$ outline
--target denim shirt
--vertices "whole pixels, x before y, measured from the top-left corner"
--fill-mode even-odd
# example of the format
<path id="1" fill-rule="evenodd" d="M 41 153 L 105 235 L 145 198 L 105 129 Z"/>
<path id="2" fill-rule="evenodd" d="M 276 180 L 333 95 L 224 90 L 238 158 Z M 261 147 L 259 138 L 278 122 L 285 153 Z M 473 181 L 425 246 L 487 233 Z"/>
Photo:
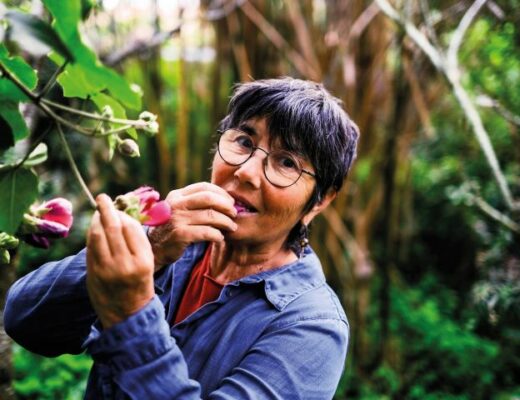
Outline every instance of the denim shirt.
<path id="1" fill-rule="evenodd" d="M 124 321 L 106 330 L 101 330 L 89 301 L 85 283 L 86 267 L 85 251 L 57 262 L 48 263 L 17 281 L 9 290 L 4 315 L 6 332 L 17 342 L 33 352 L 48 356 L 55 356 L 65 353 L 77 354 L 86 350 L 94 360 L 85 395 L 86 399 L 279 399 L 332 399 L 344 366 L 349 336 L 348 322 L 337 297 L 326 283 L 318 258 L 309 247 L 301 259 L 279 268 L 248 276 L 225 285 L 218 299 L 205 305 L 176 325 L 170 326 L 193 267 L 203 254 L 207 244 L 199 243 L 189 247 L 178 261 L 160 270 L 155 277 L 156 295 L 144 308 Z"/>

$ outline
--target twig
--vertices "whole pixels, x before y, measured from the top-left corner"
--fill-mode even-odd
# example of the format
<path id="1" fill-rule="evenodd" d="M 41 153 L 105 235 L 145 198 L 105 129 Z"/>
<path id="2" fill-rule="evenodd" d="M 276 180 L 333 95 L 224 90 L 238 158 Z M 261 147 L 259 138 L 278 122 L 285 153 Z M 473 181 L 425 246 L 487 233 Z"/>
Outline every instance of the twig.
<path id="1" fill-rule="evenodd" d="M 395 21 L 405 29 L 405 31 L 427 55 L 436 68 L 443 72 L 444 66 L 443 57 L 439 50 L 433 46 L 423 34 L 408 20 L 404 20 L 394 8 L 390 4 L 387 0 L 375 0 L 377 4 L 386 15 Z"/>
<path id="2" fill-rule="evenodd" d="M 487 0 L 476 0 L 467 11 L 461 20 L 451 39 L 447 52 L 447 56 L 446 60 L 449 67 L 457 67 L 458 63 L 458 52 L 460 48 L 463 38 L 467 30 L 480 10 L 485 4 Z"/>
<path id="3" fill-rule="evenodd" d="M 486 214 L 496 221 L 500 223 L 512 231 L 516 233 L 520 234 L 520 224 L 517 223 L 510 218 L 493 207 L 480 197 L 471 193 L 468 193 L 472 202 L 481 210 Z"/>
<path id="4" fill-rule="evenodd" d="M 424 21 L 425 21 L 426 31 L 434 47 L 439 48 L 439 42 L 430 17 L 429 12 L 428 4 L 427 0 L 420 0 L 419 3 L 420 8 Z"/>
<path id="5" fill-rule="evenodd" d="M 236 8 L 240 7 L 246 0 L 235 0 L 227 2 L 224 6 L 217 8 L 210 8 L 200 17 L 203 19 L 209 21 L 216 21 L 224 18 L 234 12 Z"/>
<path id="6" fill-rule="evenodd" d="M 478 106 L 494 109 L 499 115 L 503 116 L 506 120 L 515 125 L 520 126 L 520 116 L 516 115 L 503 106 L 499 101 L 493 99 L 486 95 L 480 95 L 476 97 L 476 102 Z"/>
<path id="7" fill-rule="evenodd" d="M 44 98 L 42 101 L 45 104 L 51 107 L 59 109 L 66 112 L 87 118 L 94 120 L 104 121 L 112 123 L 123 124 L 130 125 L 137 128 L 142 128 L 146 127 L 146 123 L 140 120 L 132 120 L 117 118 L 110 117 L 106 117 L 101 115 L 80 110 L 63 105 Z"/>
<path id="8" fill-rule="evenodd" d="M 291 0 L 286 2 L 288 13 L 294 28 L 296 38 L 303 56 L 309 65 L 311 65 L 314 70 L 319 76 L 318 80 L 321 80 L 322 74 L 320 63 L 318 59 L 310 32 L 300 7 L 301 7 L 300 2 Z"/>
<path id="9" fill-rule="evenodd" d="M 56 69 L 50 79 L 49 79 L 44 87 L 37 96 L 37 98 L 41 99 L 42 98 L 46 95 L 55 83 L 59 74 L 64 70 L 67 65 L 69 61 L 67 58 L 62 65 Z"/>
<path id="10" fill-rule="evenodd" d="M 57 123 L 57 127 L 58 133 L 64 149 L 70 165 L 73 172 L 82 189 L 86 195 L 92 207 L 96 209 L 97 206 L 93 196 L 87 186 L 80 173 L 65 137 L 60 123 Z"/>
<path id="11" fill-rule="evenodd" d="M 15 76 L 0 62 L 0 70 L 4 76 L 16 85 L 28 98 L 32 102 L 49 116 L 58 122 L 64 125 L 76 130 L 81 133 L 88 135 L 92 135 L 91 131 L 83 128 L 80 126 L 72 123 L 62 118 L 56 114 L 44 104 L 43 104 L 42 100 L 29 89 Z"/>
<path id="12" fill-rule="evenodd" d="M 288 58 L 301 75 L 309 79 L 316 80 L 320 80 L 320 74 L 310 65 L 307 62 L 300 54 L 290 47 L 288 43 L 273 25 L 250 3 L 252 2 L 245 1 L 240 6 L 241 9 L 254 25 L 256 25 L 263 34 L 280 50 L 286 50 Z"/>
<path id="13" fill-rule="evenodd" d="M 443 75 L 451 86 L 455 97 L 472 126 L 475 135 L 498 185 L 504 200 L 509 209 L 514 210 L 520 209 L 520 203 L 514 200 L 504 175 L 501 169 L 489 136 L 484 126 L 479 113 L 462 84 L 460 80 L 460 72 L 457 66 L 456 57 L 456 52 L 460 46 L 459 42 L 462 38 L 469 24 L 473 19 L 485 0 L 478 0 L 473 4 L 471 14 L 468 10 L 457 29 L 458 33 L 455 36 L 455 43 L 451 43 L 449 47 L 451 54 L 452 62 L 447 62 L 443 56 L 441 50 L 434 47 L 425 36 L 413 24 L 408 21 L 403 19 L 387 0 L 375 0 L 384 13 L 403 27 L 410 38 L 423 50 L 430 60 Z M 455 57 L 455 63 L 453 63 L 453 57 Z"/>
<path id="14" fill-rule="evenodd" d="M 180 24 L 170 30 L 165 32 L 156 32 L 151 38 L 144 40 L 137 40 L 126 47 L 109 55 L 103 60 L 106 65 L 113 67 L 119 64 L 130 57 L 148 52 L 151 50 L 160 46 L 175 34 L 179 33 L 182 25 Z"/>
<path id="15" fill-rule="evenodd" d="M 352 25 L 350 30 L 348 34 L 347 42 L 353 41 L 358 39 L 373 19 L 379 14 L 380 10 L 376 3 L 372 2 L 357 18 Z"/>

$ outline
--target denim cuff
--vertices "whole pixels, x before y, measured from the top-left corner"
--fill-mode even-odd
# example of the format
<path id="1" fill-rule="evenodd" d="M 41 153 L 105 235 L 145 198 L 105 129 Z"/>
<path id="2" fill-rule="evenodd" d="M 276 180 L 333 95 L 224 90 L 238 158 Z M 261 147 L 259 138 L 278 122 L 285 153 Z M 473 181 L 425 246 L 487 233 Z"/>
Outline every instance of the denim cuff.
<path id="1" fill-rule="evenodd" d="M 90 333 L 83 346 L 96 362 L 109 365 L 113 370 L 118 371 L 132 369 L 145 364 L 161 356 L 174 346 L 175 342 L 170 333 L 170 328 L 165 319 L 164 306 L 156 295 L 152 300 L 142 309 L 125 320 L 105 330 L 101 330 L 96 324 L 92 325 Z"/>

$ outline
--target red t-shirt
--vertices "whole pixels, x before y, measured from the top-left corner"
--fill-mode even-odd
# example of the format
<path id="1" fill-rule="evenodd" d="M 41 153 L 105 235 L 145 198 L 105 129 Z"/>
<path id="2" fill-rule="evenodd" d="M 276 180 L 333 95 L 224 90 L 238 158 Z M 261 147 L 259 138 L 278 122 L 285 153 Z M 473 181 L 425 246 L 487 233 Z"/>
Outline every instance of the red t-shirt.
<path id="1" fill-rule="evenodd" d="M 182 298 L 174 320 L 174 325 L 180 322 L 197 310 L 205 304 L 215 300 L 219 297 L 221 291 L 224 285 L 220 284 L 209 275 L 210 271 L 210 262 L 212 245 L 210 244 L 206 250 L 204 255 L 200 261 L 195 266 L 192 271 L 186 288 Z"/>

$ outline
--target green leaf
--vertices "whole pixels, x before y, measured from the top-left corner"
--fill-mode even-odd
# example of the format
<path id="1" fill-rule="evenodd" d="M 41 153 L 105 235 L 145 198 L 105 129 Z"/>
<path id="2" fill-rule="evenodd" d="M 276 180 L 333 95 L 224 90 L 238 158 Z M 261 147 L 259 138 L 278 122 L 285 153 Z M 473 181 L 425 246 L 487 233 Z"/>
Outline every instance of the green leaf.
<path id="1" fill-rule="evenodd" d="M 12 133 L 12 129 L 9 123 L 3 118 L 1 114 L 0 115 L 0 151 L 2 151 L 6 150 L 14 145 L 14 139 Z"/>
<path id="2" fill-rule="evenodd" d="M 141 108 L 141 95 L 132 89 L 127 81 L 113 70 L 103 65 L 98 59 L 94 52 L 83 43 L 78 27 L 81 17 L 81 0 L 43 0 L 45 5 L 54 18 L 54 25 L 55 29 L 74 55 L 76 63 L 67 66 L 58 79 L 58 83 L 62 86 L 66 97 L 73 97 L 86 98 L 105 89 L 109 91 L 111 95 L 125 106 L 136 110 Z M 63 64 L 63 58 L 58 54 L 54 54 L 50 58 L 59 65 Z"/>
<path id="3" fill-rule="evenodd" d="M 37 82 L 37 78 L 36 71 L 19 56 L 13 57 L 10 56 L 8 51 L 4 44 L 0 44 L 0 61 L 8 71 L 18 78 L 19 81 L 24 84 L 27 88 L 31 90 L 35 89 Z"/>
<path id="4" fill-rule="evenodd" d="M 37 187 L 38 183 L 38 179 L 34 173 L 30 170 L 22 169 L 17 169 L 4 172 L 0 172 L 0 205 L 0 230 L 9 234 L 15 233 L 22 219 L 24 213 L 37 197 L 38 191 Z"/>
<path id="5" fill-rule="evenodd" d="M 25 86 L 30 90 L 33 90 L 37 84 L 37 76 L 35 70 L 20 57 L 10 57 L 5 45 L 0 43 L 0 63 Z M 0 80 L 0 100 L 24 101 L 28 100 L 27 96 L 11 81 L 3 76 Z"/>
<path id="6" fill-rule="evenodd" d="M 93 95 L 92 94 L 91 99 L 95 104 L 99 111 L 103 111 L 103 107 L 107 105 L 111 107 L 115 118 L 127 119 L 126 111 L 122 105 L 118 101 L 107 95 L 102 93 L 97 93 Z M 136 140 L 138 135 L 134 128 L 131 128 L 126 131 L 129 136 Z"/>
<path id="7" fill-rule="evenodd" d="M 75 58 L 51 26 L 42 20 L 33 15 L 11 10 L 4 15 L 8 21 L 10 26 L 9 35 L 10 39 L 17 42 L 20 46 L 31 54 L 38 55 L 45 55 L 52 49 L 59 53 L 65 58 L 73 62 Z"/>
<path id="8" fill-rule="evenodd" d="M 0 101 L 0 114 L 3 120 L 7 122 L 11 129 L 10 134 L 13 136 L 14 141 L 20 140 L 28 136 L 29 131 L 24 119 L 19 111 L 18 102 L 10 101 Z M 1 132 L 2 135 L 9 133 Z"/>
<path id="9" fill-rule="evenodd" d="M 3 154 L 0 158 L 0 172 L 5 172 L 11 169 L 17 168 L 19 164 L 25 158 L 27 143 L 19 142 Z M 48 156 L 47 145 L 43 143 L 40 143 L 32 150 L 30 154 L 20 167 L 29 169 L 46 161 Z"/>
<path id="10" fill-rule="evenodd" d="M 30 154 L 26 161 L 22 165 L 22 167 L 27 168 L 31 168 L 42 163 L 46 161 L 48 157 L 48 151 L 46 143 L 39 143 L 36 147 Z"/>

